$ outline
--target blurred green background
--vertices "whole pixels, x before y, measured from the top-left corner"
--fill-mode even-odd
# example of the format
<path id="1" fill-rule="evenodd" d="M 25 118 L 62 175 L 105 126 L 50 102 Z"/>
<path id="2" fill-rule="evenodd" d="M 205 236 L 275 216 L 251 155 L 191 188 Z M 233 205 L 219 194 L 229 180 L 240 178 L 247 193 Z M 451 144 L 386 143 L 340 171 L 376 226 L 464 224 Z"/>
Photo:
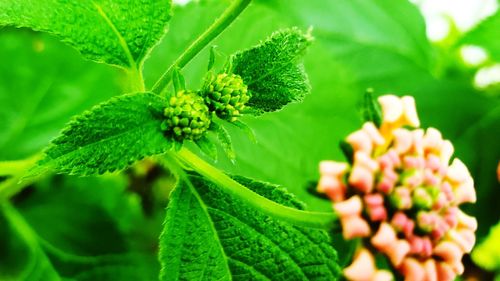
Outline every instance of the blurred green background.
<path id="1" fill-rule="evenodd" d="M 500 232 L 488 232 L 500 220 L 499 185 L 496 171 L 500 158 L 500 15 L 495 1 L 427 1 L 386 0 L 378 1 L 348 0 L 336 1 L 263 0 L 254 2 L 213 44 L 217 46 L 216 66 L 221 66 L 229 54 L 256 44 L 278 28 L 296 26 L 305 29 L 312 28 L 315 41 L 305 58 L 305 65 L 313 90 L 304 103 L 291 105 L 279 112 L 245 120 L 255 131 L 259 144 L 252 143 L 242 132 L 231 130 L 238 158 L 235 165 L 221 156 L 217 165 L 229 172 L 284 185 L 314 210 L 330 210 L 329 204 L 309 194 L 306 189 L 307 182 L 318 178 L 317 163 L 325 159 L 343 160 L 338 142 L 361 125 L 360 104 L 365 89 L 374 88 L 376 96 L 388 93 L 414 96 L 423 127 L 436 127 L 455 144 L 455 155 L 466 163 L 474 177 L 479 202 L 466 210 L 479 219 L 478 242 L 489 246 L 479 246 L 473 256 L 476 263 L 468 261 L 465 277 L 487 280 L 500 270 Z M 33 184 L 13 199 L 12 206 L 5 206 L 0 216 L 0 274 L 7 280 L 30 280 L 36 276 L 50 277 L 58 274 L 68 279 L 87 280 L 153 280 L 157 277 L 156 247 L 168 191 L 173 183 L 168 171 L 142 163 L 126 173 L 95 178 L 49 177 Z M 0 161 L 24 159 L 38 153 L 59 131 L 71 117 L 106 99 L 127 91 L 124 75 L 116 68 L 82 60 L 77 52 L 50 36 L 23 29 L 0 28 Z M 151 86 L 166 68 L 228 5 L 228 1 L 207 1 L 176 5 L 168 34 L 146 62 L 144 71 L 147 87 Z M 200 87 L 208 60 L 208 50 L 204 50 L 184 71 L 189 88 Z M 4 177 L 0 189 L 9 182 Z"/>

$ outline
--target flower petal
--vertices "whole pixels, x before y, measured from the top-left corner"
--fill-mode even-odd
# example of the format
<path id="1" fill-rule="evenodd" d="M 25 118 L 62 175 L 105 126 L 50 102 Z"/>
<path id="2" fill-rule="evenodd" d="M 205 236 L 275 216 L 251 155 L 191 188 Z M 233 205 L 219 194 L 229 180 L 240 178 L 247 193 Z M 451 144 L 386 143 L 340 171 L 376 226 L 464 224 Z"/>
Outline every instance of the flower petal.
<path id="1" fill-rule="evenodd" d="M 408 281 L 424 281 L 425 279 L 425 273 L 424 268 L 421 263 L 419 263 L 416 259 L 412 258 L 406 258 L 402 263 L 400 270 L 403 275 L 405 279 L 403 280 Z"/>
<path id="2" fill-rule="evenodd" d="M 383 122 L 393 123 L 397 121 L 402 117 L 404 109 L 403 104 L 403 103 L 400 98 L 394 95 L 385 95 L 379 97 L 378 100 L 382 110 L 383 120 Z"/>
<path id="3" fill-rule="evenodd" d="M 342 175 L 346 172 L 348 168 L 348 164 L 341 162 L 332 161 L 326 160 L 328 161 L 321 161 L 319 165 L 320 167 L 320 174 L 323 175 L 329 175 L 337 177 Z"/>
<path id="4" fill-rule="evenodd" d="M 418 115 L 416 110 L 415 101 L 413 97 L 409 96 L 405 96 L 401 98 L 404 110 L 404 115 L 408 124 L 409 125 L 415 127 L 419 127 L 420 123 Z"/>
<path id="5" fill-rule="evenodd" d="M 374 258 L 371 253 L 367 250 L 363 248 L 358 252 L 351 265 L 345 268 L 343 272 L 345 277 L 349 280 L 356 281 L 365 281 L 372 280 L 376 273 L 375 262 Z"/>
<path id="6" fill-rule="evenodd" d="M 354 151 L 362 151 L 368 154 L 371 154 L 373 145 L 371 140 L 369 136 L 366 132 L 362 130 L 359 130 L 352 133 L 346 138 L 346 142 L 350 144 L 352 147 Z"/>
<path id="7" fill-rule="evenodd" d="M 360 216 L 351 216 L 340 219 L 342 226 L 342 233 L 344 238 L 348 240 L 355 238 L 362 237 L 366 237 L 370 235 L 371 231 L 369 224 Z"/>

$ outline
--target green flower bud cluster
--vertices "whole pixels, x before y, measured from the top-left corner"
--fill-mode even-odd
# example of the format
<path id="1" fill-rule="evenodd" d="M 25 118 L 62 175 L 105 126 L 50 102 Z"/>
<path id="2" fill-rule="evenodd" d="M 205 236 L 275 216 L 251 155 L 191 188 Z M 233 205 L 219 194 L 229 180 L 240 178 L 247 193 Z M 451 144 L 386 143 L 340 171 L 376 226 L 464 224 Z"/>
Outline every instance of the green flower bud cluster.
<path id="1" fill-rule="evenodd" d="M 223 73 L 211 77 L 207 82 L 204 89 L 203 94 L 205 101 L 211 112 L 215 112 L 216 115 L 222 119 L 232 122 L 236 121 L 236 118 L 241 115 L 242 110 L 245 108 L 245 104 L 249 101 L 250 97 L 247 87 L 239 75 Z"/>
<path id="2" fill-rule="evenodd" d="M 170 97 L 168 105 L 164 111 L 165 120 L 162 124 L 162 129 L 168 134 L 172 136 L 177 140 L 181 141 L 186 139 L 195 140 L 199 139 L 209 127 L 211 122 L 210 114 L 208 108 L 203 99 L 195 91 L 181 90 L 171 97 Z"/>

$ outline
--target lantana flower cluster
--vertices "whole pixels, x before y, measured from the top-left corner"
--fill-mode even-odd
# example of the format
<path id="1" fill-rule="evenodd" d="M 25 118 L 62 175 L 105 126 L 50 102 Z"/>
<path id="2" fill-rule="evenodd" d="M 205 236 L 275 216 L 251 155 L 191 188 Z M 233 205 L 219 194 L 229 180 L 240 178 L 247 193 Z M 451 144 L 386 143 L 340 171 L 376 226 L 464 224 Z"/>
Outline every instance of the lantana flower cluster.
<path id="1" fill-rule="evenodd" d="M 463 255 L 471 251 L 475 242 L 476 219 L 464 213 L 458 207 L 464 203 L 472 203 L 476 201 L 476 197 L 473 180 L 466 166 L 458 158 L 451 160 L 454 149 L 450 141 L 443 139 L 441 133 L 433 128 L 421 129 L 413 98 L 408 96 L 402 98 L 392 95 L 386 95 L 378 98 L 382 113 L 382 122 L 378 128 L 373 122 L 365 122 L 361 129 L 350 134 L 345 140 L 353 149 L 352 164 L 324 160 L 320 164 L 320 179 L 318 183 L 318 191 L 326 194 L 333 202 L 333 208 L 340 220 L 343 237 L 348 240 L 360 237 L 362 244 L 354 256 L 353 262 L 343 272 L 347 280 L 392 280 L 392 271 L 376 268 L 374 255 L 378 252 L 385 256 L 392 268 L 396 270 L 407 280 L 453 280 L 465 270 L 461 260 Z"/>

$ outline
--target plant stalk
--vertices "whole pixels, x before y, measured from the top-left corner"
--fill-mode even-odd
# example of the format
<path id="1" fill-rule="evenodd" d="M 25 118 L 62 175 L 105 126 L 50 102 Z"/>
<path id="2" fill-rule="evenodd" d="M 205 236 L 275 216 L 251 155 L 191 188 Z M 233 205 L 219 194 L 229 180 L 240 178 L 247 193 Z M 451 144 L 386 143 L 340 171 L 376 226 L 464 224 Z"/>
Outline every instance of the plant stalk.
<path id="1" fill-rule="evenodd" d="M 190 61 L 207 45 L 213 40 L 229 26 L 241 13 L 249 4 L 252 0 L 235 0 L 208 29 L 197 38 L 172 64 L 163 74 L 153 87 L 151 91 L 158 94 L 163 95 L 172 78 L 172 73 L 176 67 L 182 68 Z"/>
<path id="2" fill-rule="evenodd" d="M 337 219 L 334 213 L 315 212 L 299 210 L 279 204 L 260 195 L 254 192 L 231 178 L 218 169 L 201 159 L 197 155 L 183 147 L 176 155 L 181 160 L 203 176 L 225 189 L 225 191 L 240 199 L 266 214 L 285 221 L 297 226 L 312 228 L 317 228 L 329 230 L 338 229 Z"/>

